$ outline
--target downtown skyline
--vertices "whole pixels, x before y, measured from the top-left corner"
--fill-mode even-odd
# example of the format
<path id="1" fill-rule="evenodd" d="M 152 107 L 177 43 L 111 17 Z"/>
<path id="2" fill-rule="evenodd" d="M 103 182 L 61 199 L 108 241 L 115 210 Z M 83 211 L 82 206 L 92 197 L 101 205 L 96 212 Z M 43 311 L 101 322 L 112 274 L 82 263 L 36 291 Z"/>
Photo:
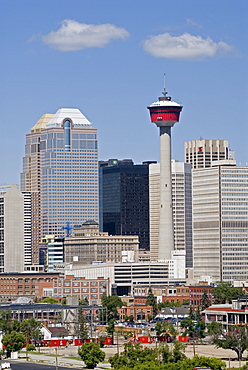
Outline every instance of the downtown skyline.
<path id="1" fill-rule="evenodd" d="M 248 6 L 246 1 L 200 1 L 191 0 L 187 2 L 180 0 L 173 3 L 161 0 L 136 2 L 129 1 L 91 0 L 74 1 L 72 6 L 68 1 L 56 0 L 52 2 L 45 0 L 37 2 L 12 0 L 2 4 L 2 50 L 4 54 L 1 64 L 2 96 L 1 175 L 0 184 L 18 183 L 21 170 L 25 136 L 44 113 L 54 113 L 60 108 L 77 108 L 91 121 L 98 132 L 100 161 L 110 158 L 131 158 L 137 163 L 148 160 L 159 160 L 158 132 L 150 122 L 147 106 L 157 100 L 164 88 L 164 72 L 166 89 L 169 96 L 184 107 L 179 124 L 174 127 L 172 137 L 172 158 L 184 161 L 184 141 L 200 139 L 227 139 L 231 148 L 236 153 L 237 165 L 246 166 L 248 161 L 246 145 L 248 136 L 247 127 L 247 54 L 246 17 Z"/>

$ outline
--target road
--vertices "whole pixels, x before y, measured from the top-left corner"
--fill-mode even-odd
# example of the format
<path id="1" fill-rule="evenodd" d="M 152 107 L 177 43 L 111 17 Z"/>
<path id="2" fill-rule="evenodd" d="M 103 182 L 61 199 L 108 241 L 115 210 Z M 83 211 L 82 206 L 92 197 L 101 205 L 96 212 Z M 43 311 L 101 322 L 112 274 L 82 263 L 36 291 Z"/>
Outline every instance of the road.
<path id="1" fill-rule="evenodd" d="M 57 368 L 53 365 L 50 365 L 38 364 L 22 362 L 12 361 L 7 361 L 11 363 L 11 369 L 14 370 L 54 370 Z M 58 370 L 72 370 L 72 367 L 66 367 L 58 366 Z"/>

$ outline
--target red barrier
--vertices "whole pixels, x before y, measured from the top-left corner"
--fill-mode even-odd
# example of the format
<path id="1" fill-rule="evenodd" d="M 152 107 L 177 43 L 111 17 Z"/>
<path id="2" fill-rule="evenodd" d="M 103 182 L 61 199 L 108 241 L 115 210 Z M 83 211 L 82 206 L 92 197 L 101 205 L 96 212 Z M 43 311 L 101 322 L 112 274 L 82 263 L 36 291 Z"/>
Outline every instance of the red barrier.
<path id="1" fill-rule="evenodd" d="M 186 336 L 178 336 L 178 341 L 183 342 L 188 342 L 188 337 Z"/>
<path id="2" fill-rule="evenodd" d="M 168 336 L 161 336 L 159 337 L 158 338 L 159 343 L 160 342 L 164 342 L 171 343 L 172 342 L 172 338 L 170 336 L 166 337 Z"/>
<path id="3" fill-rule="evenodd" d="M 111 345 L 112 343 L 112 338 L 105 338 L 104 342 L 102 343 L 105 345 Z"/>
<path id="4" fill-rule="evenodd" d="M 65 339 L 59 339 L 55 340 L 51 339 L 53 340 L 44 340 L 44 342 L 45 346 L 52 347 L 59 347 L 66 346 L 67 344 L 67 340 Z"/>
<path id="5" fill-rule="evenodd" d="M 151 338 L 147 336 L 141 336 L 139 337 L 138 338 L 138 342 L 145 343 L 151 343 Z"/>
<path id="6" fill-rule="evenodd" d="M 83 344 L 83 340 L 81 339 L 74 339 L 73 342 L 74 347 L 75 346 L 79 346 Z"/>

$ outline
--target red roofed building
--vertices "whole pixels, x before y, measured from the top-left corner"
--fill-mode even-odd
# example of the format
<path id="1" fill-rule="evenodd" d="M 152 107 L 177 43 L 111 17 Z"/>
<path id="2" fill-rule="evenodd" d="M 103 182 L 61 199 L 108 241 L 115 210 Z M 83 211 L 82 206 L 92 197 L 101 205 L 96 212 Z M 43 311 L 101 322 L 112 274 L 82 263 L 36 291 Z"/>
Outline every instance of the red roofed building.
<path id="1" fill-rule="evenodd" d="M 225 304 L 213 305 L 207 308 L 203 312 L 203 318 L 206 324 L 210 323 L 213 321 L 220 322 L 226 329 L 230 325 L 244 325 L 248 326 L 248 296 L 232 301 L 232 304 Z"/>

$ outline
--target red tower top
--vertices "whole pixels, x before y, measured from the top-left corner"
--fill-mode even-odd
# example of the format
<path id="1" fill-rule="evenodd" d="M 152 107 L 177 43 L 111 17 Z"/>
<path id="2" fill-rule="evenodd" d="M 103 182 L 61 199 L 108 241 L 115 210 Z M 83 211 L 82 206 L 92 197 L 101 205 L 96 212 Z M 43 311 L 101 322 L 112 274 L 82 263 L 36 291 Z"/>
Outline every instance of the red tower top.
<path id="1" fill-rule="evenodd" d="M 153 122 L 158 126 L 160 127 L 165 126 L 172 126 L 177 122 L 179 121 L 180 113 L 183 107 L 179 104 L 173 101 L 171 101 L 171 97 L 167 97 L 165 91 L 163 97 L 159 97 L 157 102 L 152 103 L 148 108 L 150 112 L 151 122 Z"/>

